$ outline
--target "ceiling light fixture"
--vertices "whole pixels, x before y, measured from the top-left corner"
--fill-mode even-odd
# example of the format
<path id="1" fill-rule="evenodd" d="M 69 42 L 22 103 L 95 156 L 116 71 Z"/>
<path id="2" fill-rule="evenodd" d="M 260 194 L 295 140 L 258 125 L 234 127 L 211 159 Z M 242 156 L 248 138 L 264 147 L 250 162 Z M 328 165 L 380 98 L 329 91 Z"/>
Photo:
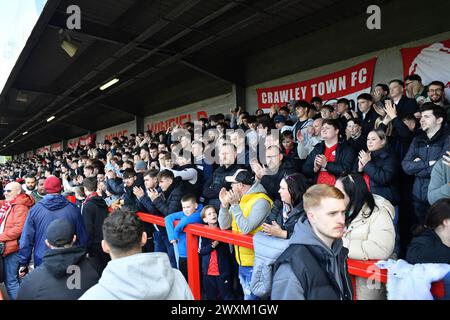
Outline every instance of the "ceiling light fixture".
<path id="1" fill-rule="evenodd" d="M 78 49 L 80 46 L 81 42 L 75 40 L 70 36 L 68 32 L 62 29 L 59 30 L 60 44 L 61 48 L 72 58 L 76 53 Z"/>
<path id="2" fill-rule="evenodd" d="M 28 95 L 24 93 L 21 91 L 19 91 L 16 97 L 16 101 L 20 102 L 24 102 L 24 103 L 28 102 Z"/>
<path id="3" fill-rule="evenodd" d="M 9 141 L 12 143 L 14 143 L 14 140 Z"/>
<path id="4" fill-rule="evenodd" d="M 120 80 L 117 78 L 115 78 L 111 80 L 101 86 L 100 87 L 99 89 L 103 91 L 104 90 L 118 82 Z"/>
<path id="5" fill-rule="evenodd" d="M 26 131 L 21 134 L 24 135 L 28 134 L 28 131 Z"/>
<path id="6" fill-rule="evenodd" d="M 55 116 L 52 116 L 45 121 L 49 122 L 55 119 Z"/>

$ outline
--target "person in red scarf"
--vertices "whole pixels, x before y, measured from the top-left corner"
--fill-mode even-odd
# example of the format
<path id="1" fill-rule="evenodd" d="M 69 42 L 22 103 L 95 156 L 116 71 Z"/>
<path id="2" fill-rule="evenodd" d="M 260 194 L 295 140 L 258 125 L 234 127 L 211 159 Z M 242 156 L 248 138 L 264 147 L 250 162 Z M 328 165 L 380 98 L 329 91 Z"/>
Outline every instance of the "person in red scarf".
<path id="1" fill-rule="evenodd" d="M 23 228 L 29 209 L 34 203 L 34 199 L 29 195 L 22 193 L 22 189 L 20 184 L 16 182 L 11 182 L 6 185 L 4 189 L 5 200 L 0 200 L 0 253 L 3 257 L 4 263 L 4 276 L 6 289 L 10 299 L 15 299 L 19 288 L 19 280 L 17 272 L 19 268 L 19 256 L 18 258 L 19 245 L 18 241 L 21 235 Z"/>
<path id="2" fill-rule="evenodd" d="M 99 272 L 103 271 L 110 259 L 109 255 L 103 252 L 101 245 L 101 241 L 103 240 L 103 234 L 102 227 L 104 219 L 109 215 L 108 208 L 103 198 L 97 194 L 97 177 L 89 177 L 84 179 L 83 183 L 84 191 L 86 195 L 86 198 L 82 204 L 81 211 L 89 240 L 86 248 L 89 256 L 91 258 L 95 261 Z"/>

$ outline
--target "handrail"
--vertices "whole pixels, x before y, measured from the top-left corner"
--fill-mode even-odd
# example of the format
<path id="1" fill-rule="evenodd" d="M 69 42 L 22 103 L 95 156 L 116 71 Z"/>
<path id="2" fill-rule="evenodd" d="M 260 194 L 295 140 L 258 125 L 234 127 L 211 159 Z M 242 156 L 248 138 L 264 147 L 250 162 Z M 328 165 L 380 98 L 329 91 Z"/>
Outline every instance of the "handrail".
<path id="1" fill-rule="evenodd" d="M 198 237 L 203 237 L 248 248 L 253 249 L 253 235 L 246 235 L 228 230 L 222 230 L 218 228 L 212 228 L 208 226 L 200 224 L 190 224 L 183 229 L 186 234 L 187 248 L 188 282 L 194 297 L 197 301 L 201 299 L 200 277 L 200 269 L 198 249 Z M 359 260 L 347 259 L 348 271 L 350 275 L 366 278 L 373 278 L 383 283 L 387 283 L 387 270 L 379 269 L 375 264 L 376 260 L 371 260 L 363 261 Z M 163 217 L 141 212 L 136 213 L 144 222 L 156 224 L 162 226 L 166 226 Z M 434 296 L 443 297 L 443 281 L 433 283 L 431 290 Z"/>

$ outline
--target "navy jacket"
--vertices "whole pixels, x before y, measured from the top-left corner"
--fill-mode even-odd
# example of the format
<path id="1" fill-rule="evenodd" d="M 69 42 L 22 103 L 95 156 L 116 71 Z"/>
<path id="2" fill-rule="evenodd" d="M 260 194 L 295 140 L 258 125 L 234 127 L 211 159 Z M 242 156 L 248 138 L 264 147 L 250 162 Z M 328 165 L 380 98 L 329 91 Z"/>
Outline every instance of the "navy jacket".
<path id="1" fill-rule="evenodd" d="M 367 136 L 362 133 L 361 134 L 355 141 L 352 137 L 345 142 L 353 148 L 355 153 L 358 155 L 361 150 L 367 151 Z"/>
<path id="2" fill-rule="evenodd" d="M 441 128 L 430 140 L 425 132 L 422 133 L 413 139 L 412 143 L 405 157 L 402 162 L 402 166 L 405 172 L 410 175 L 414 175 L 415 177 L 413 189 L 413 194 L 419 201 L 427 202 L 428 186 L 430 182 L 432 168 L 434 167 L 429 165 L 429 161 L 436 161 L 440 159 L 446 151 L 450 149 L 450 138 L 449 133 L 445 128 Z M 420 161 L 414 161 L 416 158 L 420 158 Z"/>
<path id="3" fill-rule="evenodd" d="M 134 195 L 133 190 L 134 186 L 139 187 L 145 190 L 145 186 L 143 182 L 143 181 L 137 179 L 131 187 L 124 187 L 124 192 L 122 196 L 122 198 L 124 201 L 124 207 L 125 207 L 134 212 L 138 210 L 139 202 L 136 196 Z"/>
<path id="4" fill-rule="evenodd" d="M 443 244 L 441 240 L 437 234 L 432 229 L 427 229 L 421 234 L 413 239 L 410 244 L 407 251 L 406 259 L 409 263 L 413 264 L 420 263 L 443 263 L 450 264 L 450 248 Z"/>
<path id="5" fill-rule="evenodd" d="M 101 244 L 102 239 L 103 241 L 103 233 L 102 228 L 104 220 L 108 217 L 109 213 L 108 208 L 105 201 L 100 196 L 96 196 L 88 199 L 84 205 L 83 205 L 81 210 L 85 226 L 89 239 L 86 250 L 89 254 L 93 254 L 94 251 L 102 253 Z"/>
<path id="6" fill-rule="evenodd" d="M 284 158 L 288 159 L 293 162 L 294 167 L 297 172 L 301 172 L 302 167 L 304 162 L 304 160 L 300 159 L 298 153 L 297 149 L 297 145 L 295 144 L 293 148 L 286 154 L 286 149 L 283 147 L 281 147 L 281 151 L 279 151 L 283 154 Z"/>
<path id="7" fill-rule="evenodd" d="M 398 116 L 392 120 L 391 124 L 393 129 L 392 134 L 389 138 L 389 148 L 393 150 L 396 154 L 399 160 L 403 160 L 409 148 L 414 137 L 418 135 L 422 131 L 419 129 L 421 125 L 417 123 L 414 131 L 410 131 L 409 129 Z M 386 132 L 387 132 L 387 127 L 382 122 L 378 128 Z"/>
<path id="8" fill-rule="evenodd" d="M 419 109 L 416 100 L 405 96 L 402 96 L 402 97 L 399 101 L 396 106 L 397 114 L 400 118 L 402 115 L 409 114 L 413 114 L 419 111 Z"/>
<path id="9" fill-rule="evenodd" d="M 146 192 L 146 188 L 144 188 L 144 196 L 140 198 L 138 198 L 138 205 L 137 210 L 141 212 L 149 213 L 157 215 L 162 215 L 157 209 L 154 205 L 152 201 Z M 158 187 L 156 191 L 161 192 L 160 188 Z"/>
<path id="10" fill-rule="evenodd" d="M 400 163 L 396 156 L 385 148 L 371 153 L 371 160 L 365 166 L 363 171 L 369 176 L 371 193 L 379 195 L 390 201 L 393 206 L 397 205 L 400 200 L 398 185 L 398 175 L 400 171 Z"/>
<path id="11" fill-rule="evenodd" d="M 166 216 L 173 213 L 178 212 L 182 210 L 181 202 L 181 198 L 185 195 L 183 187 L 183 183 L 180 177 L 176 177 L 173 182 L 169 189 L 164 192 L 157 198 L 153 201 L 153 205 L 162 215 Z"/>
<path id="12" fill-rule="evenodd" d="M 47 226 L 55 219 L 65 219 L 71 222 L 75 227 L 77 238 L 75 245 L 86 247 L 88 242 L 88 238 L 83 219 L 79 209 L 74 204 L 70 202 L 62 195 L 51 194 L 46 196 L 32 207 L 29 212 L 26 220 L 20 240 L 19 259 L 20 266 L 26 266 L 30 263 L 32 251 L 34 247 L 34 264 L 37 268 L 42 262 L 42 259 L 48 248 L 45 244 Z"/>
<path id="13" fill-rule="evenodd" d="M 278 192 L 280 187 L 280 183 L 284 176 L 291 174 L 296 172 L 294 161 L 288 158 L 283 158 L 280 166 L 276 173 L 272 174 L 265 175 L 261 178 L 261 182 L 262 186 L 266 189 L 267 193 L 272 200 L 278 199 L 279 201 L 280 197 Z"/>
<path id="14" fill-rule="evenodd" d="M 219 242 L 219 245 L 214 249 L 211 246 L 213 240 L 206 238 L 201 237 L 201 247 L 199 250 L 199 254 L 201 258 L 201 262 L 202 274 L 207 275 L 210 260 L 212 251 L 216 249 L 220 276 L 229 276 L 232 271 L 233 262 L 233 258 L 231 254 L 230 247 L 227 243 Z"/>
<path id="15" fill-rule="evenodd" d="M 225 176 L 231 176 L 239 169 L 243 168 L 243 166 L 234 164 L 227 168 L 224 166 L 219 166 L 213 173 L 204 187 L 203 192 L 203 196 L 207 199 L 218 199 L 220 191 L 222 187 L 230 188 L 231 184 L 227 183 L 225 180 Z"/>
<path id="16" fill-rule="evenodd" d="M 358 111 L 357 110 L 358 115 L 362 122 L 362 134 L 366 139 L 368 134 L 368 133 L 374 129 L 375 123 L 375 122 L 379 116 L 379 115 L 371 106 L 371 108 L 366 115 L 364 119 L 363 118 L 362 112 Z"/>
<path id="17" fill-rule="evenodd" d="M 106 179 L 105 182 L 106 189 L 112 194 L 121 196 L 124 192 L 124 185 L 121 179 L 117 177 L 114 179 Z"/>
<path id="18" fill-rule="evenodd" d="M 82 296 L 86 291 L 97 283 L 100 277 L 100 273 L 96 269 L 92 260 L 86 257 L 86 253 L 83 247 L 72 247 L 70 248 L 54 250 L 50 249 L 46 251 L 42 264 L 26 277 L 21 284 L 18 293 L 17 300 L 75 300 Z M 80 270 L 79 274 L 80 276 L 79 283 L 80 287 L 68 288 L 68 283 L 71 283 L 72 273 L 68 272 L 70 266 L 77 266 Z"/>

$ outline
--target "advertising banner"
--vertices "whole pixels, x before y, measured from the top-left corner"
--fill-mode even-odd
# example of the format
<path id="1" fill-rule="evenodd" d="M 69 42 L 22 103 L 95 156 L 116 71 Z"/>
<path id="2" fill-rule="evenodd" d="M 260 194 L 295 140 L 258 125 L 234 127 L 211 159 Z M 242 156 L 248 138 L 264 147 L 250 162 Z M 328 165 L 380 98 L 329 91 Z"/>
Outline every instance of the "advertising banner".
<path id="1" fill-rule="evenodd" d="M 316 96 L 320 96 L 324 101 L 335 98 L 341 98 L 356 99 L 356 96 L 364 92 L 370 92 L 373 78 L 374 70 L 377 58 L 372 59 L 348 68 L 312 79 L 289 84 L 265 88 L 257 88 L 258 108 L 269 108 L 273 105 L 279 106 L 283 105 L 292 100 L 304 100 L 309 101 Z"/>

